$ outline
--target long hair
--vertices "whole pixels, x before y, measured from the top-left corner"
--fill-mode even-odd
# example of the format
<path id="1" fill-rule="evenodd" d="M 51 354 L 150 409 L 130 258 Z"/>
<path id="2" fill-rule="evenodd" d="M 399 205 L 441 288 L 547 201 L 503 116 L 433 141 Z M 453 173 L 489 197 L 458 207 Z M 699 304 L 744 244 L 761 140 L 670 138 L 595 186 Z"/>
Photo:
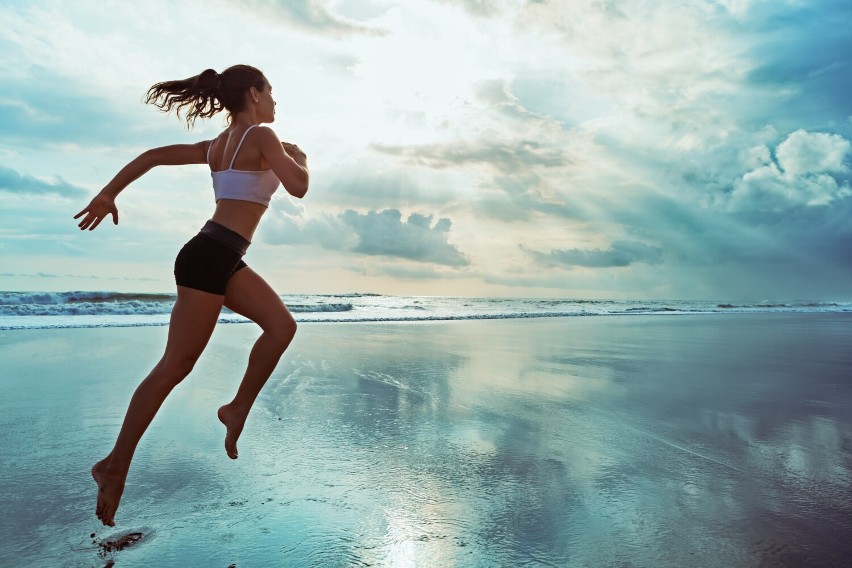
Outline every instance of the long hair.
<path id="1" fill-rule="evenodd" d="M 174 109 L 178 118 L 185 120 L 187 127 L 191 129 L 197 117 L 208 118 L 223 110 L 229 111 L 229 118 L 245 108 L 245 94 L 252 86 L 262 93 L 267 85 L 266 78 L 260 70 L 248 65 L 235 65 L 228 68 L 220 74 L 213 69 L 207 69 L 198 75 L 186 79 L 161 82 L 154 85 L 147 91 L 145 102 L 154 105 L 167 114 Z"/>

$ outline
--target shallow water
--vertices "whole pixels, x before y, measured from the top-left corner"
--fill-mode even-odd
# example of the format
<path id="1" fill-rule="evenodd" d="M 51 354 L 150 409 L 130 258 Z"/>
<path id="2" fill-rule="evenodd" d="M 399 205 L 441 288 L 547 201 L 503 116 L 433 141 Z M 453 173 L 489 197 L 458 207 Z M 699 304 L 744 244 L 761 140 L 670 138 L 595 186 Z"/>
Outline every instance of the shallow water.
<path id="1" fill-rule="evenodd" d="M 0 474 L 5 515 L 0 520 L 0 565 L 31 566 L 314 566 L 840 566 L 852 551 L 852 428 L 852 317 L 848 314 L 730 314 L 721 316 L 645 316 L 401 324 L 305 324 L 250 415 L 235 463 L 225 456 L 215 409 L 232 395 L 256 332 L 249 326 L 221 326 L 190 378 L 173 393 L 140 445 L 114 529 L 100 526 L 94 515 L 95 488 L 87 469 L 110 448 L 135 385 L 160 355 L 165 332 L 163 328 L 0 331 Z M 121 547 L 108 546 L 128 533 L 141 533 Z"/>

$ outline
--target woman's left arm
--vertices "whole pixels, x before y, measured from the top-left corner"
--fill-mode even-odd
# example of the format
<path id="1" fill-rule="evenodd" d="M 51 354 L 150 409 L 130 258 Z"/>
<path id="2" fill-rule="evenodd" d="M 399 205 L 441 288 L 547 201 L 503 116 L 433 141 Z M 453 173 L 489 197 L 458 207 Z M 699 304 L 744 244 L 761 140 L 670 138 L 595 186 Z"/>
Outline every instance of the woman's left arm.
<path id="1" fill-rule="evenodd" d="M 206 149 L 211 141 L 204 141 L 194 144 L 182 144 L 160 147 L 148 150 L 139 155 L 118 172 L 114 178 L 92 199 L 88 206 L 78 213 L 74 218 L 85 216 L 78 225 L 81 230 L 94 230 L 107 215 L 112 215 L 114 224 L 118 224 L 118 212 L 115 204 L 115 200 L 118 194 L 134 181 L 156 166 L 163 165 L 177 165 L 206 163 Z"/>

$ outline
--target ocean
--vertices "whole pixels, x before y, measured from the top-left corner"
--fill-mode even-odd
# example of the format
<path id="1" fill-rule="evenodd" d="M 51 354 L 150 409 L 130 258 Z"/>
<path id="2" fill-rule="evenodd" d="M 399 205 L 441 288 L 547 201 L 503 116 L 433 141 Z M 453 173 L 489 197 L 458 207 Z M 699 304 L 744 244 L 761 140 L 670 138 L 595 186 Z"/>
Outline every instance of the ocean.
<path id="1" fill-rule="evenodd" d="M 802 301 L 782 303 L 768 301 L 752 302 L 661 300 L 588 300 L 541 298 L 483 298 L 427 296 L 393 296 L 374 294 L 351 293 L 336 295 L 298 294 L 282 295 L 282 299 L 299 322 L 383 322 L 428 321 L 625 315 L 805 312 L 852 312 L 852 303 Z M 0 292 L 0 330 L 29 329 L 158 326 L 167 324 L 176 297 L 175 293 L 127 293 L 103 291 L 70 291 L 66 292 Z M 223 308 L 219 323 L 243 323 L 248 320 Z"/>

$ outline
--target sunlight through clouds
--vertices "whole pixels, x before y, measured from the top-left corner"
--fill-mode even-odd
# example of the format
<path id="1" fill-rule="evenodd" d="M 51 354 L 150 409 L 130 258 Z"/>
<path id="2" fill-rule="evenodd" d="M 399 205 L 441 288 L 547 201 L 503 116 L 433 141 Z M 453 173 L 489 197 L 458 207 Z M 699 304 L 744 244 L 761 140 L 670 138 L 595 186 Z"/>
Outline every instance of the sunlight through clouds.
<path id="1" fill-rule="evenodd" d="M 16 185 L 4 191 L 80 198 L 105 184 L 124 163 L 151 146 L 210 139 L 224 124 L 218 116 L 190 131 L 140 101 L 150 84 L 243 62 L 261 67 L 269 78 L 278 103 L 277 134 L 308 151 L 313 188 L 297 210 L 287 196 L 276 196 L 260 233 L 264 244 L 252 249 L 252 265 L 275 274 L 286 257 L 287 271 L 328 259 L 326 271 L 304 271 L 303 291 L 348 292 L 353 285 L 380 293 L 411 292 L 419 273 L 426 288 L 442 279 L 450 293 L 481 295 L 688 297 L 703 295 L 809 296 L 802 259 L 834 275 L 819 288 L 830 297 L 846 295 L 852 274 L 844 261 L 851 220 L 852 46 L 852 8 L 824 0 L 807 3 L 736 0 L 527 2 L 522 0 L 325 0 L 116 4 L 104 11 L 99 3 L 0 3 L 0 74 L 6 87 L 0 101 L 0 167 Z M 123 225 L 106 229 L 167 255 L 210 216 L 212 196 L 204 167 L 161 168 L 137 181 L 119 199 Z M 65 199 L 42 199 L 44 209 L 27 212 L 28 223 L 18 222 L 26 202 L 10 201 L 4 234 L 15 236 L 52 233 L 70 209 Z M 107 239 L 83 241 L 67 227 L 82 267 L 118 253 Z M 2 249 L 8 264 L 50 253 L 40 239 L 14 238 Z M 173 283 L 165 276 L 147 289 L 169 290 Z M 5 277 L 3 286 L 15 289 L 15 278 Z M 376 244 L 381 235 L 397 248 Z M 417 219 L 432 219 L 417 231 Z M 149 257 L 138 258 L 143 273 Z M 756 258 L 765 270 L 755 275 Z"/>

